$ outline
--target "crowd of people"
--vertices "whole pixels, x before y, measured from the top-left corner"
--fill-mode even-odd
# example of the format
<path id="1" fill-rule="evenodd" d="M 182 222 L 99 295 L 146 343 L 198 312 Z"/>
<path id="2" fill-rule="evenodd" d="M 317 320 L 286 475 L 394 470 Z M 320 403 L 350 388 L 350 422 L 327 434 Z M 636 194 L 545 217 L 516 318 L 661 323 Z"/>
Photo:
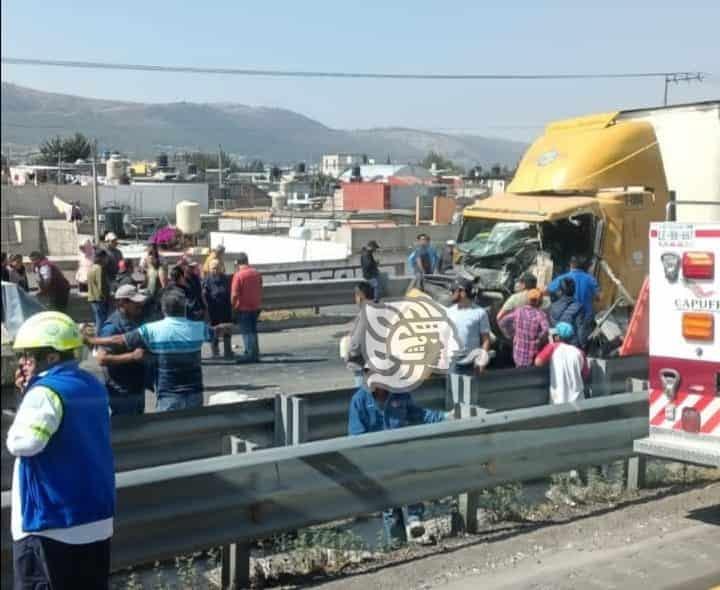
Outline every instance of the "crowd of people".
<path id="1" fill-rule="evenodd" d="M 60 268 L 38 253 L 30 255 L 41 295 L 53 311 L 38 313 L 22 324 L 13 346 L 21 356 L 15 383 L 24 395 L 8 434 L 7 447 L 17 459 L 13 476 L 12 529 L 15 579 L 20 588 L 31 579 L 43 580 L 52 587 L 98 587 L 108 580 L 115 503 L 110 415 L 142 415 L 147 389 L 155 391 L 158 412 L 195 408 L 203 406 L 202 346 L 209 342 L 213 356 L 219 357 L 221 340 L 225 359 L 241 362 L 259 361 L 257 322 L 262 303 L 262 278 L 243 253 L 238 255 L 233 276 L 226 274 L 222 246 L 213 250 L 201 266 L 186 256 L 169 269 L 152 244 L 136 270 L 122 255 L 114 236 L 108 235 L 104 248 L 83 243 L 80 254 L 88 262 L 78 271 L 93 312 L 95 331 L 83 331 L 62 311 L 67 305 L 69 286 Z M 570 271 L 556 278 L 543 293 L 533 275 L 524 275 L 497 315 L 499 329 L 511 340 L 516 367 L 549 366 L 551 402 L 568 403 L 582 397 L 588 370 L 583 348 L 592 320 L 592 304 L 598 288 L 594 278 L 573 258 Z M 355 286 L 354 295 L 360 311 L 351 329 L 343 356 L 351 368 L 357 388 L 348 408 L 348 434 L 353 436 L 452 419 L 453 414 L 419 407 L 410 393 L 389 391 L 369 368 L 362 345 L 367 326 L 363 307 L 378 302 L 384 291 L 375 241 L 363 249 L 361 260 L 363 279 Z M 473 281 L 458 279 L 452 284 L 452 303 L 446 310 L 459 345 L 449 363 L 449 374 L 473 375 L 485 369 L 490 359 L 494 338 L 487 310 L 475 303 Z M 423 504 L 385 509 L 382 515 L 385 540 L 395 545 L 424 535 Z M 442 263 L 426 234 L 420 234 L 408 262 L 418 285 Z M 91 346 L 104 373 L 104 384 L 79 367 L 75 352 L 84 345 Z M 3 280 L 13 280 L 26 289 L 27 280 L 21 258 L 3 256 Z M 244 354 L 235 358 L 230 337 L 235 324 L 243 336 Z M 93 477 L 80 478 L 81 486 L 65 473 L 93 472 Z M 81 569 L 71 567 L 80 560 L 90 565 Z"/>

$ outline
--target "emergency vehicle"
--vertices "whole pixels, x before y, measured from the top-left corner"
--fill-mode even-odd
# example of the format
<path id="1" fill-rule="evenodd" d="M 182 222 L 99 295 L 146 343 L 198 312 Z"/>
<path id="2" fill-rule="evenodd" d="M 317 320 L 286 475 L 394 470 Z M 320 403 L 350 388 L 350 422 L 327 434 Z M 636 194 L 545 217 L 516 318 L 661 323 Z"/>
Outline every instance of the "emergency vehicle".
<path id="1" fill-rule="evenodd" d="M 662 222 L 650 224 L 649 306 L 649 437 L 635 441 L 634 450 L 641 454 L 702 465 L 720 467 L 720 223 Z"/>

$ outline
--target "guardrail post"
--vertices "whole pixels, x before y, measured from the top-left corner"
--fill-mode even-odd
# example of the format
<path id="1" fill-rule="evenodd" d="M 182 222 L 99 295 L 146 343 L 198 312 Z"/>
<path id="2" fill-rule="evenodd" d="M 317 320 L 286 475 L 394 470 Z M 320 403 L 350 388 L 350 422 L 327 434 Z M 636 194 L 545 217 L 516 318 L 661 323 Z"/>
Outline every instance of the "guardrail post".
<path id="1" fill-rule="evenodd" d="M 277 443 L 289 446 L 298 445 L 307 440 L 308 426 L 308 418 L 306 413 L 307 403 L 303 398 L 290 395 L 281 395 L 276 403 L 279 405 L 280 410 L 276 417 L 279 432 L 276 436 Z"/>
<path id="2" fill-rule="evenodd" d="M 458 509 L 461 521 L 461 526 L 465 533 L 478 533 L 478 522 L 477 513 L 479 506 L 480 490 L 472 490 L 459 495 L 458 498 Z M 467 403 L 460 403 L 455 406 L 455 417 L 460 419 L 474 417 L 486 412 L 485 408 L 480 408 Z"/>
<path id="3" fill-rule="evenodd" d="M 274 432 L 274 446 L 284 446 L 288 444 L 289 440 L 288 422 L 289 418 L 288 411 L 288 397 L 282 394 L 276 394 L 274 401 L 275 427 Z"/>
<path id="4" fill-rule="evenodd" d="M 306 441 L 308 437 L 308 418 L 306 413 L 307 403 L 303 398 L 293 396 L 290 398 L 292 406 L 291 417 L 292 424 L 291 429 L 291 444 L 294 446 L 302 443 Z"/>
<path id="5" fill-rule="evenodd" d="M 646 458 L 643 456 L 633 456 L 625 460 L 626 485 L 627 491 L 636 491 L 641 488 L 645 487 L 646 463 Z"/>
<path id="6" fill-rule="evenodd" d="M 250 543 L 245 542 L 241 543 L 231 543 L 222 547 L 221 582 L 222 590 L 237 590 L 250 587 Z M 224 437 L 223 441 L 225 454 L 237 454 L 250 452 L 256 448 L 256 444 L 235 436 Z"/>

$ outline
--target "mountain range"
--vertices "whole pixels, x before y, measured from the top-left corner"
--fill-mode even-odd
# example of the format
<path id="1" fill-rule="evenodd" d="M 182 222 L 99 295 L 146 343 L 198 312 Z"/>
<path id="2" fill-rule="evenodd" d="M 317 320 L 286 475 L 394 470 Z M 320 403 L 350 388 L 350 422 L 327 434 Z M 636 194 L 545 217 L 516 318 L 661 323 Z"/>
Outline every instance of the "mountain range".
<path id="1" fill-rule="evenodd" d="M 464 166 L 501 164 L 512 166 L 518 161 L 526 147 L 523 143 L 468 134 L 448 134 L 405 128 L 377 128 L 361 130 L 334 129 L 301 114 L 286 109 L 248 106 L 234 103 L 199 103 L 183 102 L 158 104 L 96 99 L 46 92 L 3 82 L 1 95 L 2 139 L 3 148 L 33 149 L 49 136 L 71 134 L 77 131 L 98 139 L 101 148 L 118 150 L 136 157 L 152 157 L 160 151 L 214 151 L 220 143 L 226 152 L 271 162 L 319 161 L 322 154 L 342 152 L 363 153 L 383 163 L 389 155 L 393 162 L 418 162 L 432 150 Z"/>

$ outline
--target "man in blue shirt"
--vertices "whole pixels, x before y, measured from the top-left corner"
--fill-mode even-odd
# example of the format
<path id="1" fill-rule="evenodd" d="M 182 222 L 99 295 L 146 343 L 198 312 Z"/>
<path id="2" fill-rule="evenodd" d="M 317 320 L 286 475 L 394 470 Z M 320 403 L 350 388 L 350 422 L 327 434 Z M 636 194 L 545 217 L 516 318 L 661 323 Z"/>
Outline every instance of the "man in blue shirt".
<path id="1" fill-rule="evenodd" d="M 390 392 L 378 385 L 374 385 L 372 375 L 366 374 L 366 385 L 361 386 L 351 399 L 348 421 L 348 435 L 356 435 L 400 428 L 407 426 L 441 422 L 450 415 L 440 411 L 429 410 L 416 405 L 408 392 L 396 393 Z M 405 522 L 402 508 L 391 508 L 383 512 L 383 519 L 385 539 L 388 544 L 405 543 L 408 537 L 413 538 L 421 537 L 425 532 L 422 520 L 424 509 L 422 504 L 407 506 L 407 522 Z"/>
<path id="2" fill-rule="evenodd" d="M 416 284 L 420 289 L 424 289 L 424 275 L 435 273 L 438 263 L 438 257 L 437 253 L 430 243 L 430 235 L 423 233 L 417 235 L 415 248 L 408 258 L 409 272 L 415 276 Z"/>
<path id="3" fill-rule="evenodd" d="M 587 272 L 578 257 L 572 256 L 570 260 L 570 268 L 569 272 L 557 276 L 548 286 L 546 290 L 548 294 L 557 292 L 561 287 L 563 279 L 570 278 L 575 284 L 574 300 L 581 304 L 583 309 L 583 321 L 578 332 L 578 340 L 583 347 L 586 344 L 588 335 L 591 331 L 594 320 L 593 302 L 596 297 L 598 289 L 598 284 L 595 278 Z"/>
<path id="4" fill-rule="evenodd" d="M 574 299 L 582 305 L 585 318 L 593 318 L 593 303 L 598 290 L 598 284 L 595 278 L 587 272 L 576 256 L 572 256 L 570 260 L 570 268 L 569 272 L 557 276 L 548 286 L 546 290 L 548 294 L 557 292 L 561 286 L 561 281 L 566 278 L 570 278 L 575 284 L 575 288 Z"/>
<path id="5" fill-rule="evenodd" d="M 203 379 L 201 361 L 202 343 L 212 341 L 212 329 L 202 321 L 189 320 L 185 316 L 187 303 L 184 294 L 176 289 L 169 289 L 162 296 L 162 308 L 164 319 L 146 324 L 129 333 L 103 338 L 85 338 L 89 343 L 102 346 L 111 345 L 123 345 L 129 349 L 141 348 L 152 353 L 157 363 L 155 386 L 158 412 L 200 407 L 203 405 Z M 223 324 L 212 328 L 221 333 L 229 327 Z"/>
<path id="6" fill-rule="evenodd" d="M 143 361 L 144 349 L 139 347 L 129 352 L 122 346 L 110 346 L 97 349 L 96 358 L 99 365 L 104 368 L 106 384 L 110 398 L 110 405 L 113 415 L 139 415 L 143 413 L 145 405 L 146 367 Z M 117 308 L 103 324 L 99 336 L 104 337 L 126 334 L 139 328 L 140 326 L 147 297 L 138 291 L 136 287 L 131 285 L 120 285 L 114 296 Z"/>

